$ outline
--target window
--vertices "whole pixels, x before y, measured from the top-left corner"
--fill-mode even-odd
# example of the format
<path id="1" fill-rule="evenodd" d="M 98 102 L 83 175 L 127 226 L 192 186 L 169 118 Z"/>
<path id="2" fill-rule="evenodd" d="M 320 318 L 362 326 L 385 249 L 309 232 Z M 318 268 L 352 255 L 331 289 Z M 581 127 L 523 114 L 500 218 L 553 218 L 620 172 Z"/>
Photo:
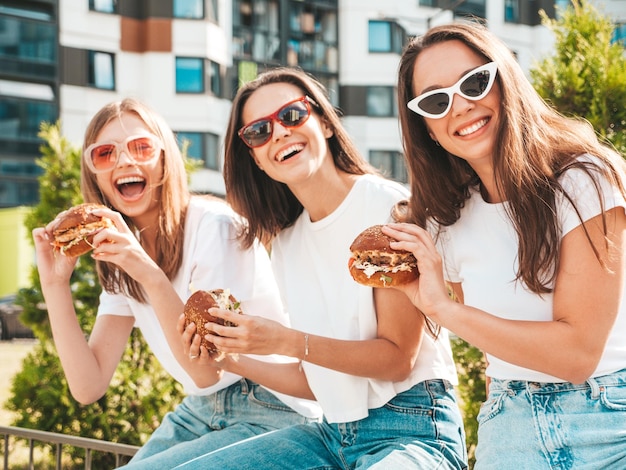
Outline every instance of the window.
<path id="1" fill-rule="evenodd" d="M 176 133 L 179 144 L 183 149 L 183 144 L 187 145 L 186 151 L 188 159 L 198 160 L 202 161 L 202 167 L 205 168 L 219 171 L 219 138 L 217 134 L 198 132 L 188 132 L 182 131 Z"/>
<path id="2" fill-rule="evenodd" d="M 217 23 L 219 21 L 218 10 L 218 0 L 208 0 L 207 5 L 208 9 L 207 14 L 207 19 L 208 19 Z"/>
<path id="3" fill-rule="evenodd" d="M 117 0 L 89 0 L 89 10 L 105 13 L 117 13 Z"/>
<path id="4" fill-rule="evenodd" d="M 408 183 L 408 178 L 405 161 L 404 162 L 403 154 L 397 151 L 370 150 L 369 155 L 369 160 L 372 165 L 377 168 L 386 176 L 402 183 Z"/>
<path id="5" fill-rule="evenodd" d="M 210 90 L 212 94 L 218 97 L 222 97 L 222 77 L 219 64 L 213 61 L 209 61 L 209 78 Z"/>
<path id="6" fill-rule="evenodd" d="M 203 93 L 205 89 L 204 82 L 204 61 L 200 58 L 190 58 L 176 57 L 176 93 Z"/>
<path id="7" fill-rule="evenodd" d="M 101 89 L 114 90 L 115 86 L 114 54 L 105 52 L 89 51 L 88 60 L 88 85 Z"/>
<path id="8" fill-rule="evenodd" d="M 369 20 L 369 52 L 377 53 L 391 52 L 401 54 L 405 38 L 405 32 L 403 28 L 396 23 L 391 21 Z"/>
<path id="9" fill-rule="evenodd" d="M 626 47 L 626 23 L 621 23 L 623 24 L 616 24 L 615 27 L 612 39 L 613 44 L 614 43 L 621 43 L 623 47 Z"/>
<path id="10" fill-rule="evenodd" d="M 176 18 L 199 19 L 204 19 L 204 0 L 174 0 L 173 5 L 173 16 Z"/>
<path id="11" fill-rule="evenodd" d="M 395 91 L 394 87 L 388 86 L 371 86 L 367 88 L 367 115 L 369 116 L 390 117 L 397 116 L 397 112 L 395 95 Z"/>
<path id="12" fill-rule="evenodd" d="M 519 0 L 505 0 L 505 22 L 510 23 L 519 23 L 520 19 Z"/>

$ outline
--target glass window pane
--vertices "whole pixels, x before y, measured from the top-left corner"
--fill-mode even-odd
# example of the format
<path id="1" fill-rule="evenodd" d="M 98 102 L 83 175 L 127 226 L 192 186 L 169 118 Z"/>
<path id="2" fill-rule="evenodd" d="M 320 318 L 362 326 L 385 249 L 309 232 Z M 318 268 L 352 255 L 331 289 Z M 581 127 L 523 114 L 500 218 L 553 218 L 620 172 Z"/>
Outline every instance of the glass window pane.
<path id="1" fill-rule="evenodd" d="M 106 13 L 115 13 L 116 9 L 116 5 L 117 1 L 115 0 L 89 0 L 89 6 L 90 10 Z"/>
<path id="2" fill-rule="evenodd" d="M 379 86 L 373 86 L 368 88 L 367 93 L 367 116 L 381 116 L 388 117 L 396 115 L 395 108 L 395 100 L 393 87 Z"/>
<path id="3" fill-rule="evenodd" d="M 221 97 L 222 93 L 222 80 L 220 72 L 220 67 L 218 63 L 211 61 L 208 63 L 210 64 L 209 71 L 210 77 L 209 77 L 211 93 L 216 96 Z"/>
<path id="4" fill-rule="evenodd" d="M 369 52 L 391 52 L 391 26 L 389 22 L 383 21 L 369 21 Z"/>
<path id="5" fill-rule="evenodd" d="M 216 134 L 208 133 L 206 135 L 206 150 L 205 167 L 211 169 L 215 170 L 219 170 L 219 138 Z"/>
<path id="6" fill-rule="evenodd" d="M 203 152 L 202 137 L 201 133 L 195 132 L 177 132 L 176 134 L 179 145 L 181 149 L 185 148 L 187 158 L 197 160 L 203 160 Z"/>
<path id="7" fill-rule="evenodd" d="M 200 93 L 204 92 L 203 67 L 203 60 L 199 58 L 186 58 L 176 57 L 176 92 L 181 93 Z"/>
<path id="8" fill-rule="evenodd" d="M 103 52 L 90 51 L 89 56 L 89 71 L 88 84 L 97 88 L 112 90 L 115 88 L 114 70 L 114 54 Z"/>
<path id="9" fill-rule="evenodd" d="M 204 18 L 204 0 L 174 0 L 173 7 L 174 18 L 183 18 L 200 19 Z"/>

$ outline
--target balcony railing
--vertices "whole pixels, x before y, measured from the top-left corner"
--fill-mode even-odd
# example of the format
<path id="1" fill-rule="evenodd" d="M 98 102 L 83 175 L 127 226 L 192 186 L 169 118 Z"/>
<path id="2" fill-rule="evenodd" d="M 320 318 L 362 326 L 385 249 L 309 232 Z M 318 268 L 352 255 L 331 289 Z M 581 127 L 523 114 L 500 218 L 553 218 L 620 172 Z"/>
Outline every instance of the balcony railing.
<path id="1" fill-rule="evenodd" d="M 61 465 L 64 445 L 80 448 L 85 450 L 85 470 L 91 470 L 92 460 L 92 452 L 96 451 L 113 454 L 115 457 L 116 467 L 126 462 L 136 453 L 139 448 L 138 446 L 116 443 L 89 438 L 73 436 L 50 432 L 28 429 L 24 428 L 0 426 L 0 436 L 3 440 L 3 448 L 4 470 L 8 470 L 10 461 L 9 450 L 9 442 L 11 438 L 18 439 L 23 439 L 28 441 L 29 449 L 29 458 L 28 469 L 35 470 L 34 454 L 35 442 L 47 444 L 55 447 L 56 469 L 61 470 Z"/>

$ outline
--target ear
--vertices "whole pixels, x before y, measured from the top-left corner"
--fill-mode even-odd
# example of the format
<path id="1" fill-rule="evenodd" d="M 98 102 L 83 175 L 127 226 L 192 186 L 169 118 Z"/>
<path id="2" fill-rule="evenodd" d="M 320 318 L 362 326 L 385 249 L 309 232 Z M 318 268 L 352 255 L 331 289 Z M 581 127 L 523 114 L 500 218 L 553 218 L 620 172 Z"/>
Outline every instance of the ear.
<path id="1" fill-rule="evenodd" d="M 323 134 L 326 139 L 328 139 L 334 135 L 334 130 L 329 126 L 327 122 L 323 120 L 321 123 Z"/>

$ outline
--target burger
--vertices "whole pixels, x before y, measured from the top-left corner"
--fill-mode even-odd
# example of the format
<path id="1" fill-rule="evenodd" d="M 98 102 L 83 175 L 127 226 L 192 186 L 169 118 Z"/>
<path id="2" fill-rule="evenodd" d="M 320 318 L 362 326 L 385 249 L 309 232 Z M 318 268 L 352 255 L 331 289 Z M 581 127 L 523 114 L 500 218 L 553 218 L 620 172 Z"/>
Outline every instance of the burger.
<path id="1" fill-rule="evenodd" d="M 381 232 L 382 225 L 375 225 L 366 229 L 358 235 L 350 246 L 351 256 L 348 263 L 350 273 L 356 282 L 371 287 L 392 287 L 406 284 L 418 278 L 419 274 L 416 257 L 410 252 L 392 249 L 389 242 L 396 241 Z"/>
<path id="2" fill-rule="evenodd" d="M 217 289 L 208 291 L 204 290 L 199 290 L 193 293 L 188 299 L 184 308 L 184 314 L 185 318 L 184 327 L 186 328 L 192 321 L 196 326 L 196 333 L 200 335 L 201 339 L 201 346 L 204 346 L 209 352 L 209 354 L 217 360 L 221 360 L 225 356 L 214 344 L 206 339 L 205 335 L 211 332 L 206 328 L 206 324 L 210 322 L 225 326 L 237 326 L 237 325 L 210 314 L 208 310 L 214 307 L 232 311 L 239 314 L 243 313 L 240 307 L 240 302 L 232 295 L 228 289 Z"/>
<path id="3" fill-rule="evenodd" d="M 106 208 L 105 206 L 93 203 L 84 203 L 72 207 L 57 216 L 56 222 L 52 229 L 54 239 L 53 242 L 55 249 L 65 256 L 76 257 L 87 253 L 93 249 L 93 237 L 99 231 L 105 228 L 110 228 L 114 227 L 112 220 L 106 217 L 102 217 L 93 213 L 94 210 Z"/>

